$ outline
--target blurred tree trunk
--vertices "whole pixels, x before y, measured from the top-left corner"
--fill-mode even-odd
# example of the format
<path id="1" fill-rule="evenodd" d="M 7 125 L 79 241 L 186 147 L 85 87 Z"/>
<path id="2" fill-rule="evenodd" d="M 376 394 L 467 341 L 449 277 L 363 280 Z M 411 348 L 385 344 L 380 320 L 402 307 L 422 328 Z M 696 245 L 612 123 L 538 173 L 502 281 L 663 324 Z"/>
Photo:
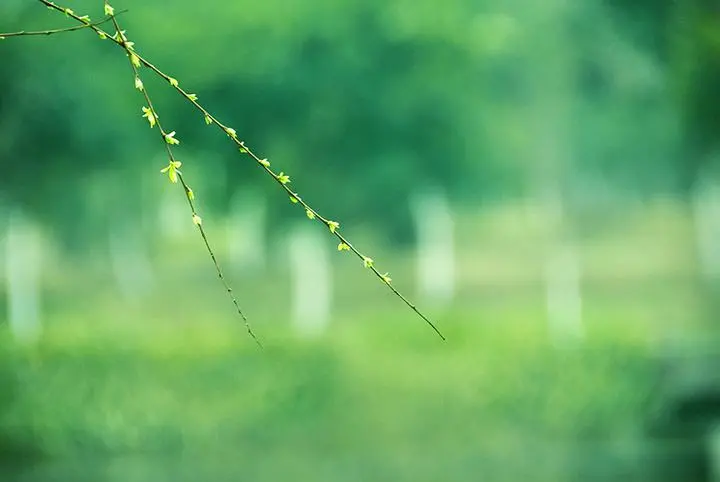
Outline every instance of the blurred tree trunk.
<path id="1" fill-rule="evenodd" d="M 571 173 L 573 162 L 572 129 L 574 105 L 577 97 L 575 50 L 572 28 L 576 19 L 576 3 L 563 0 L 552 0 L 553 6 L 543 10 L 544 14 L 532 20 L 532 30 L 536 35 L 528 64 L 532 66 L 534 103 L 530 121 L 531 143 L 530 164 L 535 167 L 531 172 L 531 183 L 535 200 L 543 206 L 543 211 L 547 216 L 547 234 L 543 251 L 548 330 L 554 342 L 562 345 L 579 341 L 583 338 L 581 282 L 582 271 L 575 245 L 575 232 L 567 182 L 572 178 Z"/>

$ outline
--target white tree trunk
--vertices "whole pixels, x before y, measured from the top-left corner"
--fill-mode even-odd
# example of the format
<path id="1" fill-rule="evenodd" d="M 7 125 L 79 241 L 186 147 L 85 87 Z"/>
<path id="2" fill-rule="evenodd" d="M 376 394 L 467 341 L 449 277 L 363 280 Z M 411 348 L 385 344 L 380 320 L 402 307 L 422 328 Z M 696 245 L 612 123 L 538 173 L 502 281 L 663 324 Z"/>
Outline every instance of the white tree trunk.
<path id="1" fill-rule="evenodd" d="M 41 267 L 42 241 L 39 229 L 30 219 L 25 217 L 19 210 L 15 210 L 10 213 L 6 242 L 6 252 L 5 268 L 8 302 L 8 315 L 9 327 L 15 339 L 22 343 L 33 343 L 40 335 L 42 330 L 41 321 Z"/>
<path id="2" fill-rule="evenodd" d="M 155 284 L 155 275 L 146 244 L 139 225 L 134 226 L 122 221 L 110 226 L 109 237 L 109 249 L 113 274 L 120 293 L 128 301 L 138 300 L 150 294 Z"/>
<path id="3" fill-rule="evenodd" d="M 322 233 L 314 226 L 298 226 L 291 233 L 289 239 L 289 253 L 291 273 L 292 292 L 292 322 L 299 334 L 307 336 L 316 336 L 325 332 L 330 320 L 330 312 L 332 300 L 332 282 L 328 251 L 323 242 Z"/>
<path id="4" fill-rule="evenodd" d="M 584 330 L 582 318 L 582 266 L 576 249 L 567 230 L 565 208 L 562 196 L 555 190 L 548 189 L 544 194 L 544 200 L 547 216 L 543 218 L 550 228 L 545 249 L 544 279 L 548 329 L 552 340 L 559 346 L 577 343 L 584 338 Z"/>
<path id="5" fill-rule="evenodd" d="M 584 338 L 584 331 L 582 319 L 581 266 L 573 246 L 567 244 L 558 244 L 550 254 L 545 265 L 546 299 L 548 325 L 551 337 L 556 343 L 561 345 L 578 342 Z"/>
<path id="6" fill-rule="evenodd" d="M 229 256 L 233 266 L 243 270 L 263 271 L 266 266 L 266 238 L 267 206 L 264 198 L 251 192 L 239 191 L 233 196 L 230 216 L 227 227 L 227 240 Z"/>
<path id="7" fill-rule="evenodd" d="M 411 200 L 411 210 L 414 219 L 417 235 L 417 287 L 420 297 L 436 305 L 444 305 L 451 302 L 455 294 L 455 258 L 454 219 L 452 211 L 446 197 L 442 191 L 435 189 L 417 192 Z"/>

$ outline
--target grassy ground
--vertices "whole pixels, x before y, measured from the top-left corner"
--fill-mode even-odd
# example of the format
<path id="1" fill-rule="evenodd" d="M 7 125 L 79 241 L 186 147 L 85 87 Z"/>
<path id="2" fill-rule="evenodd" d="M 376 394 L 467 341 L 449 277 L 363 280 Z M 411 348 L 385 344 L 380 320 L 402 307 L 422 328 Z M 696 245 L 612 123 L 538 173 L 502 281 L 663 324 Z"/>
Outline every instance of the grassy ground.
<path id="1" fill-rule="evenodd" d="M 19 481 L 74 480 L 128 481 L 161 480 L 379 480 L 396 481 L 477 480 L 656 480 L 684 449 L 688 441 L 656 441 L 647 436 L 646 425 L 656 391 L 658 342 L 707 326 L 694 283 L 688 224 L 676 211 L 664 209 L 660 214 L 614 224 L 612 229 L 580 235 L 580 253 L 587 268 L 583 285 L 583 317 L 588 338 L 575 346 L 555 347 L 547 331 L 539 259 L 543 234 L 522 227 L 516 212 L 478 220 L 473 230 L 462 224 L 459 298 L 449 309 L 429 309 L 449 338 L 444 344 L 354 262 L 342 260 L 335 266 L 337 304 L 329 332 L 312 341 L 295 336 L 288 323 L 288 274 L 279 262 L 264 277 L 229 271 L 243 303 L 267 348 L 260 352 L 245 335 L 199 247 L 181 259 L 157 257 L 158 283 L 145 299 L 120 299 L 104 264 L 79 269 L 56 260 L 49 270 L 45 300 L 46 330 L 37 346 L 23 348 L 0 342 L 0 436 L 6 474 Z M 406 254 L 375 254 L 377 261 L 389 261 L 398 286 L 412 293 L 412 264 Z M 17 467 L 20 454 L 36 456 L 41 462 Z M 694 480 L 685 473 L 673 480 Z"/>
<path id="2" fill-rule="evenodd" d="M 276 342 L 261 352 L 238 337 L 238 330 L 227 327 L 198 330 L 144 330 L 142 335 L 112 334 L 78 337 L 49 333 L 37 348 L 12 353 L 17 383 L 15 394 L 2 419 L 7 433 L 31 439 L 47 458 L 58 460 L 96 460 L 158 456 L 205 464 L 216 458 L 221 469 L 260 480 L 286 479 L 299 469 L 312 480 L 436 480 L 440 478 L 458 480 L 490 470 L 496 477 L 509 478 L 533 474 L 555 480 L 569 469 L 568 460 L 587 453 L 586 445 L 600 444 L 608 452 L 613 446 L 639 445 L 641 422 L 651 391 L 651 368 L 644 345 L 635 337 L 597 337 L 581 350 L 553 350 L 540 330 L 508 324 L 480 329 L 458 315 L 449 335 L 452 340 L 444 345 L 426 334 L 413 336 L 391 327 L 368 330 L 350 326 L 335 330 L 328 338 L 311 342 L 277 334 Z M 412 322 L 401 315 L 386 322 Z"/>

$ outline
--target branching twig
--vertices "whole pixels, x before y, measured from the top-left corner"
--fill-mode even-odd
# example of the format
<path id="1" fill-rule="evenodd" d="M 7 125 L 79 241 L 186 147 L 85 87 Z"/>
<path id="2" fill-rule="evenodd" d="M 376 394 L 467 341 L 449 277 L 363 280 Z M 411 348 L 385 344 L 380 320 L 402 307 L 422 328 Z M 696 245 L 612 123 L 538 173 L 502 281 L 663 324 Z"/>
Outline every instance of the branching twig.
<path id="1" fill-rule="evenodd" d="M 86 16 L 77 18 L 86 23 L 74 27 L 36 31 L 23 31 L 4 33 L 0 33 L 0 40 L 7 38 L 19 36 L 46 36 L 60 33 L 71 32 L 87 28 L 95 27 L 111 21 L 111 17 L 107 17 L 100 21 L 92 23 L 88 23 L 90 18 Z M 126 9 L 115 14 L 116 16 L 127 11 Z"/>
<path id="2" fill-rule="evenodd" d="M 322 216 L 301 198 L 299 194 L 288 187 L 291 178 L 283 172 L 277 173 L 271 169 L 270 162 L 254 153 L 243 141 L 239 140 L 235 130 L 221 122 L 199 103 L 196 95 L 188 92 L 179 86 L 179 81 L 165 73 L 137 52 L 118 27 L 117 22 L 113 19 L 117 33 L 113 36 L 93 24 L 86 25 L 102 38 L 107 38 L 125 50 L 129 57 L 138 82 L 142 85 L 137 68 L 143 65 L 165 80 L 203 115 L 206 124 L 214 124 L 236 144 L 242 154 L 246 154 L 253 160 L 284 189 L 291 201 L 303 207 L 308 218 L 316 220 L 323 224 L 339 241 L 338 251 L 351 251 L 398 297 L 430 326 L 442 340 L 446 339 L 434 323 L 392 285 L 388 273 L 383 274 L 375 267 L 373 259 L 363 254 L 345 237 L 339 232 L 339 223 Z M 168 134 L 157 124 L 166 142 L 170 163 L 166 170 L 173 173 L 179 165 L 173 157 L 168 136 L 174 140 L 174 132 Z M 48 0 L 37 0 L 48 7 L 63 13 L 77 21 L 88 23 L 86 17 L 79 17 L 70 10 L 56 5 Z M 192 192 L 184 182 L 181 173 L 177 172 L 177 176 L 184 188 L 195 220 L 196 216 Z M 200 223 L 197 223 L 218 272 L 229 293 L 232 294 L 223 277 Z M 146 113 L 154 117 L 151 125 L 158 121 L 156 114 L 145 89 L 138 87 L 144 94 L 149 107 Z M 112 15 L 112 8 L 105 0 L 106 14 Z M 233 300 L 239 312 L 245 318 L 233 296 Z"/>

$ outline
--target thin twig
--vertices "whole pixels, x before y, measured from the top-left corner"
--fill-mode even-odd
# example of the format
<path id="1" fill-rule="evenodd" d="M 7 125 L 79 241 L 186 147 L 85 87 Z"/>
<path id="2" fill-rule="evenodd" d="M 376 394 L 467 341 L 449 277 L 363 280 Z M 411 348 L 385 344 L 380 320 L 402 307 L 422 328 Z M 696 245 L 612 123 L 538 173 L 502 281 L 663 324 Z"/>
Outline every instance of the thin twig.
<path id="1" fill-rule="evenodd" d="M 222 123 L 197 101 L 197 96 L 189 93 L 179 86 L 178 81 L 162 71 L 135 50 L 128 48 L 122 35 L 112 36 L 98 27 L 92 25 L 89 27 L 102 38 L 107 38 L 124 49 L 130 55 L 134 55 L 137 61 L 165 80 L 203 115 L 207 124 L 214 124 L 226 134 L 238 147 L 241 153 L 246 154 L 265 170 L 285 191 L 292 201 L 303 207 L 308 217 L 316 220 L 325 225 L 340 242 L 338 249 L 351 251 L 363 262 L 365 267 L 370 269 L 390 290 L 429 325 L 442 340 L 446 339 L 434 323 L 392 285 L 387 274 L 383 274 L 376 268 L 372 259 L 361 252 L 354 246 L 339 232 L 339 224 L 321 215 L 302 199 L 297 192 L 293 191 L 288 185 L 290 177 L 281 172 L 277 173 L 272 170 L 267 159 L 261 158 L 257 155 L 242 141 L 238 139 L 235 130 Z M 48 0 L 37 0 L 45 5 L 82 22 L 81 18 Z"/>
<path id="2" fill-rule="evenodd" d="M 44 36 L 67 32 L 71 32 L 99 26 L 107 22 L 111 21 L 111 17 L 108 16 L 102 20 L 97 22 L 66 28 L 46 30 L 36 31 L 23 31 L 4 33 L 0 33 L 0 39 L 21 36 Z M 116 13 L 115 15 L 120 15 L 128 10 L 124 10 Z"/>

